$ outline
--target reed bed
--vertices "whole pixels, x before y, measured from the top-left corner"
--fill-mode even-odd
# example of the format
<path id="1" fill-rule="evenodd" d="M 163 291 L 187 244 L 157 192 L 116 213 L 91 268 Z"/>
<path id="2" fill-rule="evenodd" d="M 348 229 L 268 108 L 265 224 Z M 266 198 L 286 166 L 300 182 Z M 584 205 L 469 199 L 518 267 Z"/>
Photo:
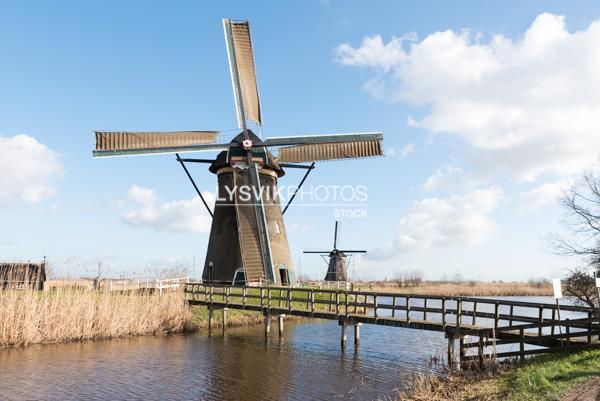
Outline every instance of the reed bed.
<path id="1" fill-rule="evenodd" d="M 131 292 L 122 293 L 108 292 L 98 292 L 70 289 L 60 289 L 56 291 L 44 292 L 28 290 L 23 291 L 11 290 L 0 291 L 0 346 L 8 346 L 88 340 L 139 335 L 157 335 L 181 332 L 193 329 L 192 314 L 182 294 L 175 292 L 161 294 L 163 295 Z"/>
<path id="2" fill-rule="evenodd" d="M 407 286 L 400 286 L 395 283 L 367 283 L 354 283 L 354 290 L 360 289 L 367 291 L 396 292 L 404 294 L 417 294 L 441 296 L 550 296 L 554 293 L 550 284 L 508 283 L 467 282 L 463 283 L 453 283 L 425 282 L 419 285 Z"/>

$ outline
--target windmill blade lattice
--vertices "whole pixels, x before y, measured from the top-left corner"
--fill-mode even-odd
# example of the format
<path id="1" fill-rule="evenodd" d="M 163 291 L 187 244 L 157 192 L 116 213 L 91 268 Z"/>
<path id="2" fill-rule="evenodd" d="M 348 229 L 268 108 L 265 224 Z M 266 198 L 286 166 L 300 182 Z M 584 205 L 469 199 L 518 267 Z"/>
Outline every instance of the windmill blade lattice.
<path id="1" fill-rule="evenodd" d="M 105 131 L 95 131 L 95 148 L 93 152 L 94 157 L 126 156 L 147 154 L 168 153 L 178 153 L 206 150 L 220 150 L 225 149 L 230 145 L 215 143 L 220 132 L 216 131 L 199 131 L 143 132 Z"/>

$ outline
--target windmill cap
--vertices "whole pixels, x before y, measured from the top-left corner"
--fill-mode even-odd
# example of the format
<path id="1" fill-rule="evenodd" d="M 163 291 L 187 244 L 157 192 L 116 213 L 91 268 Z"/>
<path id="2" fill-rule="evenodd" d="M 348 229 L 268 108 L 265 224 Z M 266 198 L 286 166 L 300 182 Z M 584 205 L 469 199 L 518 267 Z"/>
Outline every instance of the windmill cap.
<path id="1" fill-rule="evenodd" d="M 278 177 L 282 177 L 285 173 L 283 169 L 279 166 L 271 152 L 265 147 L 259 146 L 263 141 L 250 130 L 248 130 L 248 136 L 254 145 L 252 149 L 253 156 L 263 158 L 265 161 L 262 168 L 269 169 L 275 171 Z M 218 154 L 215 160 L 209 167 L 209 171 L 215 174 L 223 167 L 229 167 L 230 165 L 229 161 L 231 157 L 241 157 L 246 156 L 246 150 L 241 146 L 237 146 L 229 148 L 229 151 L 223 151 Z M 243 131 L 230 141 L 231 144 L 237 144 L 242 145 L 246 138 Z"/>

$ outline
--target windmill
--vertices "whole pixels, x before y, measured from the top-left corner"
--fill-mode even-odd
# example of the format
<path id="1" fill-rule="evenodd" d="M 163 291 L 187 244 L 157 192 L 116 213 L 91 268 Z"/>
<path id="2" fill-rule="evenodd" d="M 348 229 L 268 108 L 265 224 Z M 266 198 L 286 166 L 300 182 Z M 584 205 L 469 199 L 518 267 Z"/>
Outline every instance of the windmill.
<path id="1" fill-rule="evenodd" d="M 322 256 L 329 256 L 328 268 L 324 281 L 348 281 L 346 256 L 358 253 L 366 253 L 366 250 L 341 250 L 337 248 L 338 228 L 338 223 L 336 220 L 335 224 L 333 250 L 329 251 L 303 251 L 307 254 L 319 254 Z"/>
<path id="2" fill-rule="evenodd" d="M 382 156 L 382 134 L 378 132 L 343 134 L 276 137 L 261 139 L 248 128 L 249 123 L 262 127 L 262 119 L 249 26 L 249 22 L 224 19 L 223 23 L 239 128 L 241 132 L 229 142 L 221 140 L 218 131 L 127 132 L 117 131 L 96 131 L 94 157 L 126 156 L 170 153 L 175 155 L 212 218 L 212 223 L 202 278 L 207 282 L 288 284 L 294 282 L 293 266 L 283 219 L 284 214 L 317 161 Z M 209 171 L 217 175 L 218 195 L 213 212 L 209 207 L 185 164 L 189 163 L 210 163 Z M 284 168 L 299 168 L 307 171 L 282 212 L 277 190 L 278 179 L 284 175 Z M 180 158 L 180 152 L 220 151 L 215 158 L 205 159 Z M 277 151 L 275 157 L 271 150 Z"/>

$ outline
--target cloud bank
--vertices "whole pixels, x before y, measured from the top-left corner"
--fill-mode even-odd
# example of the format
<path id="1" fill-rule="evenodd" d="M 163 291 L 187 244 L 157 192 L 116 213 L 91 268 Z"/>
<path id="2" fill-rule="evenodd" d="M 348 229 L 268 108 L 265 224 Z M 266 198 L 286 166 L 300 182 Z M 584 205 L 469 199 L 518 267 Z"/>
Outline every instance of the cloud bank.
<path id="1" fill-rule="evenodd" d="M 461 246 L 470 246 L 481 242 L 489 237 L 497 227 L 496 223 L 489 217 L 489 213 L 494 210 L 503 198 L 503 192 L 499 187 L 473 190 L 461 196 L 455 195 L 444 198 L 427 198 L 413 203 L 406 214 L 401 218 L 398 225 L 396 237 L 391 241 L 367 254 L 366 258 L 374 260 L 381 260 L 392 259 L 401 254 L 412 252 L 420 252 L 434 248 Z"/>
<path id="2" fill-rule="evenodd" d="M 373 69 L 374 77 L 364 84 L 364 89 L 376 97 L 426 107 L 426 114 L 420 119 L 411 118 L 408 123 L 434 134 L 448 134 L 456 136 L 468 145 L 468 156 L 481 174 L 506 173 L 518 181 L 532 182 L 545 173 L 563 177 L 577 172 L 597 158 L 600 150 L 600 21 L 593 22 L 586 30 L 572 33 L 567 30 L 564 17 L 546 13 L 538 16 L 520 39 L 514 40 L 498 34 L 485 42 L 479 34 L 468 30 L 435 32 L 419 41 L 414 33 L 395 38 L 385 43 L 380 35 L 365 38 L 358 48 L 344 42 L 336 48 L 336 61 L 342 64 Z"/>
<path id="3" fill-rule="evenodd" d="M 136 185 L 133 185 L 128 192 L 128 200 L 135 208 L 125 213 L 122 217 L 122 221 L 133 227 L 146 227 L 161 232 L 198 232 L 205 233 L 210 231 L 212 220 L 199 197 L 195 197 L 189 200 L 182 200 L 170 201 L 162 203 L 157 202 L 155 190 Z M 202 193 L 211 208 L 214 206 L 215 198 L 213 193 L 207 191 Z"/>
<path id="4" fill-rule="evenodd" d="M 11 137 L 0 136 L 0 206 L 5 206 L 14 202 L 38 203 L 45 198 L 52 196 L 56 191 L 53 182 L 63 171 L 63 167 L 60 162 L 58 154 L 28 135 L 18 135 Z"/>

